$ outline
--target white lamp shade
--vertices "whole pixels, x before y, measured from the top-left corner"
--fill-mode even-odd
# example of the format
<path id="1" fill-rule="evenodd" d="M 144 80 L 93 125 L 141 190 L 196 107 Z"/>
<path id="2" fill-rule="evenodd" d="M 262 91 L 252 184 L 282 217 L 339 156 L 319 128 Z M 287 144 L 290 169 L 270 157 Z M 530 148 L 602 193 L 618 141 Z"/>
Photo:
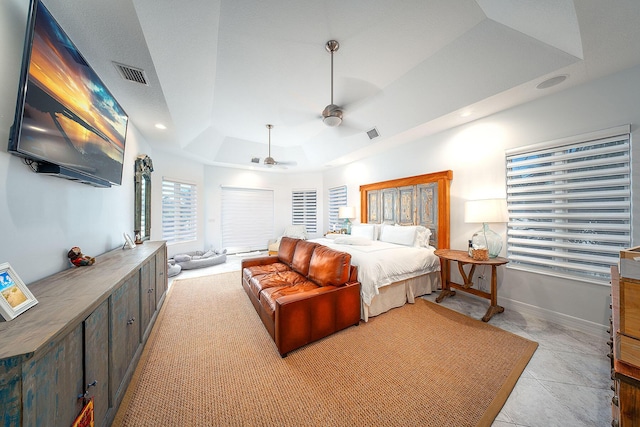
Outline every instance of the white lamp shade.
<path id="1" fill-rule="evenodd" d="M 465 223 L 504 223 L 508 221 L 506 199 L 485 199 L 481 200 L 465 201 Z"/>
<path id="2" fill-rule="evenodd" d="M 355 207 L 350 207 L 344 206 L 346 207 L 339 207 L 338 218 L 343 219 L 351 219 L 355 218 Z"/>

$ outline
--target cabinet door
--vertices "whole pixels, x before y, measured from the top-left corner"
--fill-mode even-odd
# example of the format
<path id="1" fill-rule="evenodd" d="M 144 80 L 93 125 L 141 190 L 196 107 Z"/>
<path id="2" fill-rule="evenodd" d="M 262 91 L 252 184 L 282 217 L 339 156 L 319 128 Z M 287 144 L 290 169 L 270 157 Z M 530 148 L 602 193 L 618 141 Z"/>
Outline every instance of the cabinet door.
<path id="1" fill-rule="evenodd" d="M 130 364 L 137 348 L 140 343 L 139 312 L 140 302 L 139 283 L 139 274 L 135 274 L 124 282 L 117 290 L 113 292 L 110 299 L 111 309 L 110 326 L 112 333 L 110 351 L 111 355 L 110 366 L 110 376 L 112 400 L 112 404 L 119 402 L 118 398 L 123 391 L 121 387 Z"/>
<path id="2" fill-rule="evenodd" d="M 155 258 L 153 258 L 143 265 L 140 270 L 140 330 L 144 341 L 147 337 L 150 320 L 155 311 Z"/>
<path id="3" fill-rule="evenodd" d="M 23 397 L 23 405 L 24 411 L 22 425 L 27 426 L 68 426 L 72 424 L 82 408 L 82 400 L 78 398 L 84 391 L 83 358 L 83 324 L 79 324 L 58 342 L 42 357 L 36 360 L 31 360 L 25 363 L 23 375 L 24 386 Z"/>
<path id="4" fill-rule="evenodd" d="M 0 360 L 0 411 L 3 415 L 1 423 L 5 427 L 18 427 L 21 425 L 22 395 L 22 382 L 21 380 L 23 356 L 17 356 Z"/>
<path id="5" fill-rule="evenodd" d="M 167 289 L 167 273 L 166 275 L 167 268 L 166 247 L 163 246 L 162 248 L 158 250 L 155 256 L 155 268 L 156 280 L 155 284 L 156 294 L 156 308 L 158 308 L 162 302 L 162 298 L 165 293 Z"/>
<path id="6" fill-rule="evenodd" d="M 108 301 L 104 301 L 84 322 L 84 339 L 85 351 L 84 355 L 85 369 L 85 379 L 84 383 L 87 393 L 87 397 L 94 397 L 94 417 L 96 426 L 101 426 L 106 425 L 105 421 L 105 417 L 109 408 L 109 369 L 108 365 L 109 359 L 108 353 L 109 345 L 109 312 Z M 95 384 L 89 387 L 88 384 Z"/>

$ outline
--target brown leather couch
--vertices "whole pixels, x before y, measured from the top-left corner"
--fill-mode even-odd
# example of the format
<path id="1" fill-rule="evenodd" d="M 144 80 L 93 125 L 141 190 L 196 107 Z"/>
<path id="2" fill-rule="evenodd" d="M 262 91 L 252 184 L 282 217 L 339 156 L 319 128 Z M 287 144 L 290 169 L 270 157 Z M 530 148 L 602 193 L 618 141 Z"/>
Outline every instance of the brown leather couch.
<path id="1" fill-rule="evenodd" d="M 267 330 L 273 339 L 282 358 L 291 351 L 353 325 L 359 325 L 361 311 L 360 302 L 360 284 L 357 280 L 357 267 L 350 265 L 351 255 L 347 253 L 336 251 L 320 244 L 298 239 L 282 237 L 277 256 L 266 256 L 242 260 L 242 285 L 254 306 Z"/>

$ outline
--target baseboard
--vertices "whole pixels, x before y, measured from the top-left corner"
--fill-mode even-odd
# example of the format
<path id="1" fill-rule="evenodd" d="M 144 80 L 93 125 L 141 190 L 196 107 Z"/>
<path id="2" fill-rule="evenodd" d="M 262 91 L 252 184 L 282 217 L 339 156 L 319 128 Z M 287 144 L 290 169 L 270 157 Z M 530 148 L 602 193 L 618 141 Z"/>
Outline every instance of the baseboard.
<path id="1" fill-rule="evenodd" d="M 554 323 L 560 325 L 577 330 L 596 337 L 604 337 L 609 336 L 609 332 L 607 332 L 608 326 L 560 313 L 550 310 L 517 301 L 504 298 L 499 298 L 499 304 L 508 309 L 524 314 L 532 315 Z"/>
<path id="2" fill-rule="evenodd" d="M 501 297 L 500 296 L 497 303 L 506 309 L 520 313 L 524 315 L 531 315 L 550 322 L 585 333 L 597 338 L 609 337 L 608 326 L 560 313 L 529 304 Z M 459 295 L 476 299 L 480 301 L 487 302 L 484 298 L 468 293 L 459 293 Z"/>

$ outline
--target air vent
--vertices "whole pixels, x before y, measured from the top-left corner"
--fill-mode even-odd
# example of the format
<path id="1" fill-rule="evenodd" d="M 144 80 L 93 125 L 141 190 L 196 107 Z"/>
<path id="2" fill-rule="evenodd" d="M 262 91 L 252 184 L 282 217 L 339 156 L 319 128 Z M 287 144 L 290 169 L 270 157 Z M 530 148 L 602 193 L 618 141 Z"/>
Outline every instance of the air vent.
<path id="1" fill-rule="evenodd" d="M 371 140 L 380 136 L 378 131 L 375 127 L 370 130 L 366 132 L 370 140 Z"/>
<path id="2" fill-rule="evenodd" d="M 144 70 L 133 67 L 126 65 L 114 62 L 115 67 L 117 68 L 122 78 L 126 80 L 146 85 L 148 86 L 148 82 Z"/>
<path id="3" fill-rule="evenodd" d="M 252 164 L 253 163 L 259 164 L 260 163 L 260 159 L 257 157 L 253 157 L 251 160 Z"/>

